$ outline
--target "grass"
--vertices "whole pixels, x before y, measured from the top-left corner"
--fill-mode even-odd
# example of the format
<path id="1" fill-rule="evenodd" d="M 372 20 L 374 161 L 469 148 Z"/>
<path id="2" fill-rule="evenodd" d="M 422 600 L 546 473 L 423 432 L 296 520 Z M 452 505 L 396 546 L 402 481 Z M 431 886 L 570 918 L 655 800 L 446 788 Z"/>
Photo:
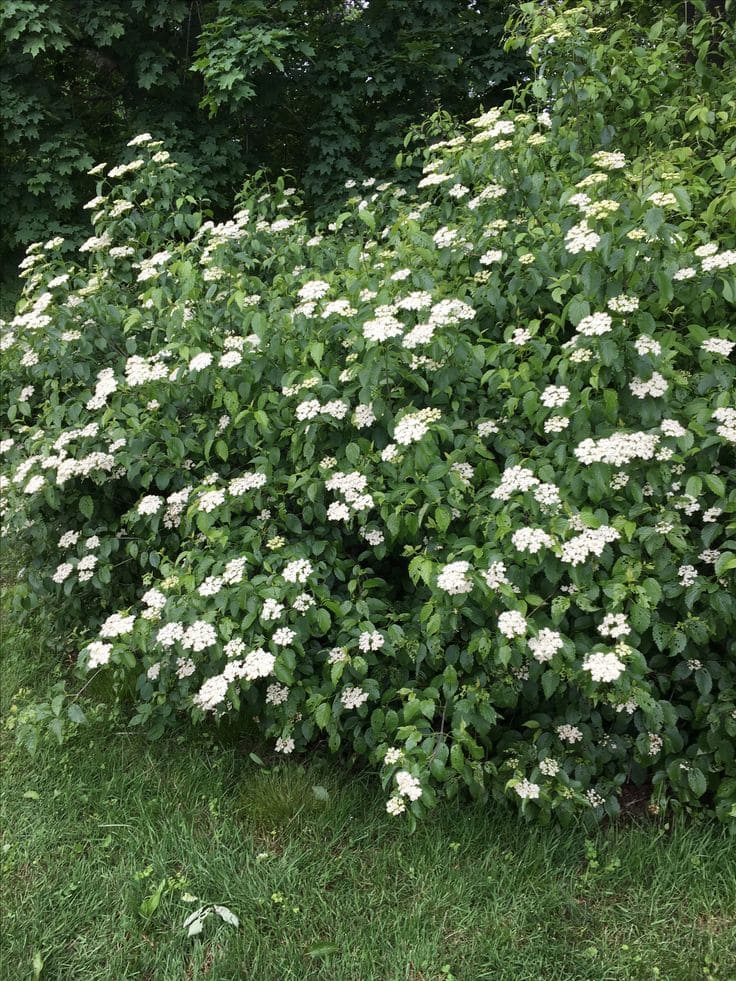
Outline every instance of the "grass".
<path id="1" fill-rule="evenodd" d="M 351 774 L 319 758 L 260 767 L 250 759 L 248 742 L 218 744 L 190 730 L 154 745 L 101 717 L 62 748 L 43 743 L 33 759 L 14 745 L 11 732 L 3 732 L 6 753 L 2 795 L 4 903 L 0 979 L 98 979 L 314 981 L 601 981 L 644 979 L 730 981 L 736 977 L 736 839 L 712 824 L 632 824 L 595 833 L 530 828 L 497 807 L 445 806 L 410 836 L 400 821 L 387 817 L 375 778 L 367 773 Z M 6 625 L 2 681 L 4 718 L 12 718 L 11 702 L 46 695 L 56 662 L 38 637 Z M 210 916 L 200 937 L 190 940 L 181 924 L 199 904 L 185 901 L 186 893 L 229 907 L 241 919 L 238 929 Z M 161 887 L 160 903 L 146 917 L 140 906 Z"/>

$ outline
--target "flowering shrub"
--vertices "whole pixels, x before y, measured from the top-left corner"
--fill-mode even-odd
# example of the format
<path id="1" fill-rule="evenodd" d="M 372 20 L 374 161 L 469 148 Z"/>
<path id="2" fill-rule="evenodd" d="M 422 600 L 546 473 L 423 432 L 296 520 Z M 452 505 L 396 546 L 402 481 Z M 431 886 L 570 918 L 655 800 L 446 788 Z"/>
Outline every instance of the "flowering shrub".
<path id="1" fill-rule="evenodd" d="M 611 143 L 580 152 L 574 111 L 562 100 L 529 112 L 495 108 L 426 150 L 424 175 L 413 193 L 395 182 L 364 181 L 331 225 L 315 232 L 300 213 L 298 195 L 282 181 L 247 186 L 232 221 L 214 226 L 180 191 L 176 162 L 148 133 L 132 140 L 137 159 L 99 174 L 98 196 L 89 204 L 94 230 L 75 265 L 60 261 L 57 239 L 32 247 L 22 265 L 26 284 L 15 318 L 3 326 L 9 431 L 2 440 L 8 529 L 30 554 L 21 601 L 28 611 L 57 595 L 63 624 L 87 634 L 79 650 L 82 670 L 107 672 L 120 691 L 135 688 L 138 723 L 157 735 L 172 718 L 253 717 L 281 753 L 302 752 L 321 737 L 381 764 L 389 814 L 418 816 L 442 794 L 504 794 L 537 817 L 615 814 L 623 783 L 652 781 L 657 800 L 706 805 L 725 821 L 736 817 L 736 605 L 734 331 L 736 253 L 708 200 L 689 195 L 687 173 L 648 159 L 631 160 Z M 568 22 L 579 46 L 591 42 L 586 17 L 573 11 Z"/>

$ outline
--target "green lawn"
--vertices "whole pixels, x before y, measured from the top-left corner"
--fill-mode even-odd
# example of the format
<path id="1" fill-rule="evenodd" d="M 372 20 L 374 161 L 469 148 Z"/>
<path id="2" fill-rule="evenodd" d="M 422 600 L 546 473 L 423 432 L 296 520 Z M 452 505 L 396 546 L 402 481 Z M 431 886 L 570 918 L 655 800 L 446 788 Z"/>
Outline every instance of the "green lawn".
<path id="1" fill-rule="evenodd" d="M 261 768 L 249 759 L 249 742 L 214 744 L 189 731 L 154 745 L 101 717 L 62 749 L 44 743 L 34 758 L 17 748 L 6 730 L 2 801 L 4 901 L 0 978 L 35 978 L 33 963 L 43 959 L 41 979 L 224 979 L 359 981 L 481 981 L 562 981 L 660 978 L 669 981 L 736 978 L 736 839 L 707 823 L 687 827 L 648 823 L 596 833 L 532 829 L 495 807 L 444 807 L 410 836 L 401 821 L 388 817 L 374 776 L 349 772 L 317 758 Z M 54 679 L 55 659 L 34 636 L 12 630 L 5 617 L 3 710 L 46 692 Z M 183 900 L 186 893 L 229 907 L 241 919 L 239 928 L 209 918 L 199 939 L 188 939 L 182 922 L 198 905 Z M 159 905 L 148 917 L 139 907 L 164 882 Z"/>

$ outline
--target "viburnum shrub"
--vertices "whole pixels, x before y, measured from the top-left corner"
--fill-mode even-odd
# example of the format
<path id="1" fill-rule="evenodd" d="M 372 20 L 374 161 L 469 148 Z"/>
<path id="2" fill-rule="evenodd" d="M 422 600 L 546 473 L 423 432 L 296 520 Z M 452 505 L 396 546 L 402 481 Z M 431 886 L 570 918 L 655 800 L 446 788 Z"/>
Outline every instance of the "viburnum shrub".
<path id="1" fill-rule="evenodd" d="M 8 533 L 29 556 L 19 603 L 32 613 L 55 597 L 63 630 L 80 632 L 80 668 L 108 674 L 118 692 L 136 691 L 136 723 L 158 736 L 171 720 L 254 719 L 279 753 L 303 752 L 322 739 L 381 765 L 389 812 L 416 818 L 441 795 L 504 795 L 541 820 L 616 813 L 623 785 L 652 783 L 655 803 L 700 804 L 725 821 L 736 817 L 735 378 L 736 251 L 726 223 L 701 191 L 690 195 L 688 172 L 664 157 L 626 158 L 612 133 L 582 152 L 573 102 L 553 102 L 485 112 L 450 138 L 427 147 L 424 174 L 413 192 L 392 181 L 364 181 L 330 225 L 315 231 L 301 213 L 298 195 L 282 181 L 248 185 L 231 222 L 205 221 L 185 192 L 175 161 L 148 133 L 131 140 L 134 160 L 113 168 L 100 165 L 98 196 L 88 204 L 95 230 L 73 265 L 60 260 L 57 239 L 32 247 L 22 265 L 26 284 L 15 318 L 4 326 L 8 433 L 3 440 Z M 581 52 L 600 39 L 577 7 L 566 21 Z M 552 48 L 541 45 L 539 63 L 550 71 Z"/>

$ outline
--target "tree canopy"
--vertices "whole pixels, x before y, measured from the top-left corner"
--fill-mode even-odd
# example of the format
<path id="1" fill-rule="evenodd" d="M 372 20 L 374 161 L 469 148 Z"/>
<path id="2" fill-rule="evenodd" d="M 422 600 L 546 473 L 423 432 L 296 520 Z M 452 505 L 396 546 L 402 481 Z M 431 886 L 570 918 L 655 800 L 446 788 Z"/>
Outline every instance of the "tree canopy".
<path id="1" fill-rule="evenodd" d="M 117 158 L 131 135 L 149 129 L 159 138 L 176 140 L 181 163 L 190 170 L 193 189 L 207 195 L 216 211 L 227 206 L 247 175 L 262 167 L 274 173 L 286 168 L 299 180 L 313 206 L 325 205 L 345 179 L 388 169 L 408 127 L 441 106 L 455 117 L 466 117 L 479 105 L 499 104 L 525 64 L 523 52 L 504 52 L 501 35 L 512 4 L 504 0 L 282 0 L 113 0 L 7 0 L 2 13 L 3 152 L 6 172 L 1 201 L 5 220 L 3 259 L 16 258 L 21 245 L 57 234 L 79 238 L 78 208 L 95 190 L 87 171 L 94 162 Z"/>

